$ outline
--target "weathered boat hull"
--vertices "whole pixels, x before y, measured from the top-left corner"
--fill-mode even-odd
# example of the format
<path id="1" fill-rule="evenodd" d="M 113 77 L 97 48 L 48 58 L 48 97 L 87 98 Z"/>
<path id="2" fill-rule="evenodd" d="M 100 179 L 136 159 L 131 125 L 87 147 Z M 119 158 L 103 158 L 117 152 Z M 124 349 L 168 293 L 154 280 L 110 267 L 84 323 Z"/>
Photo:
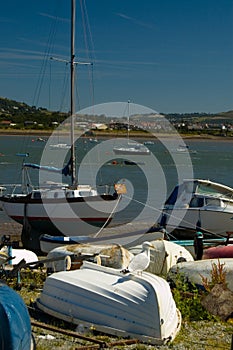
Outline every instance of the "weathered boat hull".
<path id="1" fill-rule="evenodd" d="M 70 237 L 68 236 L 53 236 L 45 234 L 40 236 L 40 248 L 43 253 L 49 253 L 53 249 L 59 247 L 63 247 L 69 245 L 80 243 L 87 243 L 99 245 L 115 243 L 116 244 L 124 245 L 124 247 L 131 247 L 136 245 L 141 244 L 145 241 L 149 241 L 163 238 L 163 233 L 159 232 L 159 231 L 147 233 L 143 224 L 141 228 L 130 231 L 130 227 L 127 231 L 127 225 L 124 225 L 124 228 L 120 228 L 118 227 L 112 230 L 109 230 L 99 237 L 83 236 L 74 236 Z"/>
<path id="2" fill-rule="evenodd" d="M 213 263 L 217 266 L 223 264 L 224 270 L 226 273 L 226 281 L 228 289 L 233 290 L 233 259 L 227 258 L 223 258 L 221 259 L 210 259 L 194 261 L 182 262 L 175 265 L 169 270 L 169 279 L 175 280 L 177 274 L 184 276 L 186 280 L 194 284 L 201 289 L 204 289 L 203 281 L 203 277 L 208 279 L 208 281 L 211 281 L 211 273 L 213 269 Z"/>
<path id="3" fill-rule="evenodd" d="M 119 245 L 113 244 L 103 245 L 81 244 L 73 244 L 65 246 L 62 247 L 58 247 L 49 252 L 47 256 L 48 259 L 54 259 L 55 261 L 46 264 L 46 266 L 51 272 L 55 272 L 67 270 L 72 270 L 77 269 L 81 267 L 84 260 L 95 261 L 103 266 L 106 266 L 121 270 L 127 267 L 129 263 L 133 256 L 133 254 L 123 247 Z M 58 258 L 63 258 L 62 260 L 56 260 Z"/>
<path id="4" fill-rule="evenodd" d="M 183 247 L 179 245 L 169 241 L 163 240 L 156 240 L 151 242 L 154 248 L 150 250 L 150 263 L 146 271 L 150 272 L 157 275 L 166 275 L 171 267 L 176 264 L 179 260 L 183 259 L 185 261 L 194 261 L 193 257 L 190 252 Z M 136 254 L 140 253 L 143 246 L 139 245 L 128 249 L 131 253 Z"/>
<path id="5" fill-rule="evenodd" d="M 176 335 L 181 325 L 181 317 L 179 312 L 176 308 L 168 283 L 163 279 L 157 276 L 144 272 L 140 276 L 135 274 L 129 274 L 125 275 L 117 270 L 87 262 L 86 261 L 80 270 L 60 272 L 53 274 L 46 279 L 43 291 L 37 301 L 37 306 L 45 312 L 60 319 L 90 328 L 91 327 L 99 331 L 114 335 L 125 337 L 133 337 L 152 344 L 162 344 L 173 339 Z"/>
<path id="6" fill-rule="evenodd" d="M 25 261 L 25 263 L 29 263 L 38 261 L 38 256 L 33 252 L 29 250 L 23 249 L 17 249 L 5 246 L 0 250 L 0 263 L 1 261 L 1 254 L 5 254 L 7 257 L 8 263 L 14 265 L 18 265 L 23 258 Z M 10 259 L 9 261 L 9 257 L 12 257 L 11 261 Z"/>
<path id="7" fill-rule="evenodd" d="M 203 258 L 201 259 L 205 259 L 222 258 L 233 258 L 233 244 L 228 244 L 230 245 L 223 245 L 215 247 L 207 248 L 209 249 L 204 250 Z"/>
<path id="8" fill-rule="evenodd" d="M 165 203 L 159 223 L 162 226 L 166 227 L 167 231 L 170 232 L 174 230 L 194 231 L 198 228 L 203 232 L 219 235 L 226 235 L 226 231 L 232 231 L 233 227 L 233 188 L 208 180 L 198 179 L 190 179 L 188 180 L 184 180 L 183 183 L 176 186 L 168 198 Z"/>
<path id="9" fill-rule="evenodd" d="M 16 197 L 2 197 L 1 200 L 3 209 L 8 216 L 17 222 L 23 225 L 27 224 L 32 228 L 40 232 L 48 232 L 52 235 L 57 235 L 64 234 L 70 236 L 76 236 L 79 232 L 86 235 L 96 233 L 99 228 L 110 223 L 112 218 L 113 213 L 119 199 L 115 199 L 109 200 L 110 196 L 104 200 L 100 195 L 99 197 L 84 201 L 83 199 L 71 199 L 63 198 L 59 199 L 37 200 Z"/>
<path id="10" fill-rule="evenodd" d="M 193 232 L 197 231 L 196 230 L 198 220 L 201 224 L 201 228 L 202 232 L 206 232 L 211 234 L 222 235 L 227 236 L 225 231 L 233 231 L 233 221 L 232 219 L 233 215 L 233 211 L 221 210 L 214 210 L 208 209 L 204 210 L 187 208 L 189 209 L 176 209 L 170 210 L 166 209 L 164 212 L 167 217 L 167 223 L 166 228 L 168 232 L 172 232 L 174 230 L 183 230 L 185 235 L 190 237 L 192 235 L 187 231 Z"/>
<path id="11" fill-rule="evenodd" d="M 32 337 L 31 328 L 30 317 L 28 313 L 27 308 L 22 298 L 12 289 L 6 285 L 0 283 L 0 315 L 1 319 L 0 336 L 0 348 L 10 350 L 31 350 L 35 348 L 34 343 Z"/>

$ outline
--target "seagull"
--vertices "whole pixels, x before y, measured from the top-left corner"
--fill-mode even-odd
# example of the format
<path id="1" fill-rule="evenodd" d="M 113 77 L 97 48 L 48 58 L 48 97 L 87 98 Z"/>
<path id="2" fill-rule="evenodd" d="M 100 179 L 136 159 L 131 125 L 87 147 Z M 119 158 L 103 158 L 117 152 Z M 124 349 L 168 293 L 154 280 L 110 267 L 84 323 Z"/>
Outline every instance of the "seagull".
<path id="1" fill-rule="evenodd" d="M 150 262 L 150 248 L 154 248 L 154 247 L 150 242 L 146 241 L 142 244 L 142 251 L 138 254 L 132 258 L 132 259 L 129 263 L 128 267 L 125 269 L 121 270 L 121 272 L 125 274 L 131 272 L 137 271 L 138 273 L 139 271 L 141 272 L 147 268 L 149 266 Z"/>

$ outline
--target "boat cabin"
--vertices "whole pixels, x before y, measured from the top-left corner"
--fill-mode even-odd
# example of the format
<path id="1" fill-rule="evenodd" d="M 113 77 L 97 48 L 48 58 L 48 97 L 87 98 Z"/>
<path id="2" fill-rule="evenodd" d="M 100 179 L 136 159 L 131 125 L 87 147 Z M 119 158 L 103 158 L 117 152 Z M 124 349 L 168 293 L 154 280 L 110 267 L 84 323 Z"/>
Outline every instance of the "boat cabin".
<path id="1" fill-rule="evenodd" d="M 180 208 L 196 208 L 215 209 L 219 207 L 223 209 L 227 207 L 232 207 L 233 211 L 233 193 L 232 189 L 226 186 L 214 183 L 210 181 L 206 180 L 185 180 L 181 185 L 177 185 L 165 203 L 165 209 Z"/>
<path id="2" fill-rule="evenodd" d="M 75 188 L 76 189 L 62 188 L 58 188 L 53 190 L 49 189 L 43 189 L 33 190 L 32 193 L 31 198 L 34 199 L 51 199 L 70 198 L 85 197 L 96 196 L 97 194 L 97 190 L 88 185 L 80 185 Z"/>

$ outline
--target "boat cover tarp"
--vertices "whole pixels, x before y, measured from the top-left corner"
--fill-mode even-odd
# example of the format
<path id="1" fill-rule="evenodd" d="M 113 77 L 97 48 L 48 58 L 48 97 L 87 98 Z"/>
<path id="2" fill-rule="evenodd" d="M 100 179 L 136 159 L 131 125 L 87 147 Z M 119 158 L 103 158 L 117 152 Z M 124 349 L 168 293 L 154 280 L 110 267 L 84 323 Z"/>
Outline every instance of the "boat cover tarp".
<path id="1" fill-rule="evenodd" d="M 61 173 L 66 176 L 69 175 L 70 177 L 71 173 L 71 161 L 70 159 L 66 166 L 64 168 L 60 168 L 49 166 L 42 165 L 38 164 L 30 163 L 24 163 L 23 166 L 25 168 L 30 168 L 47 171 L 50 172 Z"/>
<path id="2" fill-rule="evenodd" d="M 13 350 L 27 350 L 31 349 L 31 326 L 29 314 L 26 306 L 22 298 L 11 288 L 4 284 L 0 283 L 0 317 L 1 321 L 0 334 L 0 349 Z"/>

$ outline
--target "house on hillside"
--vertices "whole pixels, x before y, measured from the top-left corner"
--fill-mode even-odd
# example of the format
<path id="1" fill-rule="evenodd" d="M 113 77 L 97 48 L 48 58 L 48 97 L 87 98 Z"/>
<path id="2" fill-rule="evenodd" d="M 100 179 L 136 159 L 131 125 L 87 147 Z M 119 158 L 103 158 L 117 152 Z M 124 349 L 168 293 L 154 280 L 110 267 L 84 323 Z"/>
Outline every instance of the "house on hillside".
<path id="1" fill-rule="evenodd" d="M 30 126 L 37 125 L 37 122 L 33 121 L 25 121 L 24 124 L 25 128 L 26 126 Z"/>
<path id="2" fill-rule="evenodd" d="M 5 126 L 6 127 L 10 126 L 12 122 L 8 120 L 4 120 L 0 121 L 0 126 Z"/>
<path id="3" fill-rule="evenodd" d="M 108 126 L 106 124 L 100 123 L 93 123 L 92 125 L 92 129 L 99 130 L 104 130 L 108 129 Z"/>

